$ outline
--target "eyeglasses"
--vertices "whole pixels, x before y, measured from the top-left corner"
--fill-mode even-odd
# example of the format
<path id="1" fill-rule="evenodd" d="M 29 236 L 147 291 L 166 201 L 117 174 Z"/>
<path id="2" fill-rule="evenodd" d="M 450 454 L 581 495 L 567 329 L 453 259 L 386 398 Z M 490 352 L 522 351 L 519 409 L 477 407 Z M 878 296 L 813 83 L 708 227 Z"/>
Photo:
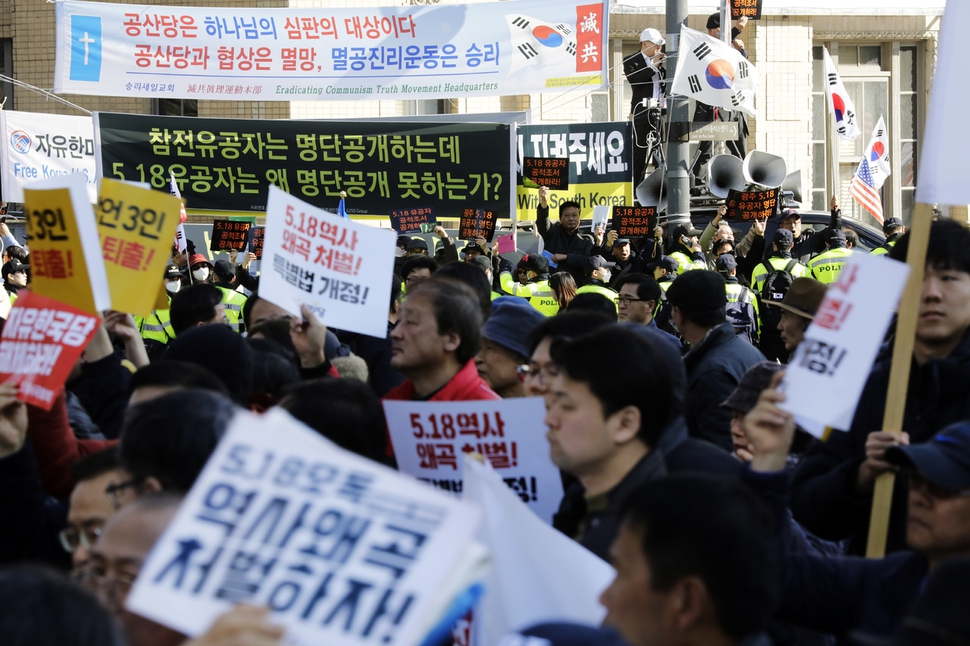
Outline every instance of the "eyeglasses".
<path id="1" fill-rule="evenodd" d="M 72 554 L 80 544 L 85 550 L 90 550 L 92 546 L 100 536 L 103 528 L 99 527 L 85 527 L 80 532 L 72 528 L 67 528 L 59 532 L 58 536 L 61 546 L 67 552 Z"/>
<path id="2" fill-rule="evenodd" d="M 632 302 L 643 302 L 645 299 L 641 299 L 623 295 L 619 295 L 617 301 L 621 304 L 628 304 Z"/>
<path id="3" fill-rule="evenodd" d="M 536 380 L 546 384 L 548 383 L 559 374 L 559 370 L 554 363 L 550 362 L 540 367 L 537 365 L 533 366 L 529 364 L 524 364 L 517 366 L 517 374 L 522 377 Z"/>
<path id="4" fill-rule="evenodd" d="M 110 484 L 105 490 L 106 495 L 107 495 L 112 503 L 116 508 L 120 508 L 123 501 L 121 500 L 120 493 L 124 491 L 125 489 L 137 487 L 141 484 L 141 480 L 134 478 L 123 482 Z"/>
<path id="5" fill-rule="evenodd" d="M 970 497 L 970 489 L 959 490 L 946 488 L 927 481 L 922 475 L 916 472 L 911 472 L 907 474 L 910 490 L 920 489 L 925 487 L 927 493 L 932 497 L 939 500 L 945 500 L 963 496 L 964 497 Z"/>

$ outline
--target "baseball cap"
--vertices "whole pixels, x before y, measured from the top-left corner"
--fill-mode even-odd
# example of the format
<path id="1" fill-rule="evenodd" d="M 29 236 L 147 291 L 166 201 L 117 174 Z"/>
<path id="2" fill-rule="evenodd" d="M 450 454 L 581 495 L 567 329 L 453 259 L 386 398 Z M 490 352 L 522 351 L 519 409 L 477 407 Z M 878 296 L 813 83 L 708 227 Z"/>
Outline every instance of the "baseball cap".
<path id="1" fill-rule="evenodd" d="M 469 243 L 461 250 L 465 253 L 467 253 L 470 251 L 479 253 L 485 256 L 486 252 L 481 246 L 476 243 Z"/>
<path id="2" fill-rule="evenodd" d="M 839 245 L 844 246 L 846 239 L 845 233 L 839 229 L 827 229 L 823 231 L 822 236 L 823 241 L 831 245 Z"/>
<path id="3" fill-rule="evenodd" d="M 783 222 L 790 218 L 794 218 L 801 219 L 800 213 L 792 209 L 784 209 L 781 214 L 781 221 Z"/>
<path id="4" fill-rule="evenodd" d="M 399 235 L 396 242 L 396 246 L 401 247 L 407 249 L 411 239 L 410 236 L 404 235 Z"/>
<path id="5" fill-rule="evenodd" d="M 892 217 L 885 220 L 883 224 L 883 229 L 884 231 L 896 228 L 903 226 L 903 222 L 900 218 Z"/>
<path id="6" fill-rule="evenodd" d="M 734 390 L 720 406 L 725 409 L 747 413 L 754 409 L 761 394 L 769 385 L 774 374 L 786 367 L 781 364 L 765 361 L 751 366 L 744 374 Z"/>
<path id="7" fill-rule="evenodd" d="M 174 279 L 181 278 L 181 273 L 176 265 L 170 263 L 165 269 L 164 278 L 169 279 Z"/>
<path id="8" fill-rule="evenodd" d="M 695 269 L 678 276 L 667 290 L 668 301 L 671 306 L 675 306 L 687 312 L 691 312 L 716 309 L 725 307 L 727 303 L 724 277 L 716 272 L 707 270 Z"/>
<path id="9" fill-rule="evenodd" d="M 673 232 L 673 236 L 676 238 L 683 236 L 698 236 L 702 235 L 703 231 L 693 226 L 694 225 L 681 224 L 676 227 Z"/>
<path id="10" fill-rule="evenodd" d="M 408 250 L 417 249 L 421 249 L 428 250 L 428 243 L 424 239 L 420 238 L 412 238 L 408 243 Z"/>
<path id="11" fill-rule="evenodd" d="M 640 42 L 648 41 L 661 46 L 666 43 L 659 30 L 652 28 L 646 28 L 641 33 L 640 38 Z"/>
<path id="12" fill-rule="evenodd" d="M 731 254 L 725 253 L 718 257 L 715 264 L 718 272 L 728 273 L 738 267 L 735 256 Z"/>
<path id="13" fill-rule="evenodd" d="M 792 232 L 786 229 L 778 228 L 773 235 L 772 242 L 782 246 L 792 246 L 794 241 Z"/>
<path id="14" fill-rule="evenodd" d="M 720 27 L 720 13 L 713 13 L 708 17 L 706 25 L 706 29 L 716 29 Z"/>
<path id="15" fill-rule="evenodd" d="M 593 269 L 606 268 L 612 268 L 617 263 L 606 261 L 602 255 L 590 256 L 590 262 L 592 263 Z"/>
<path id="16" fill-rule="evenodd" d="M 214 271 L 217 276 L 222 277 L 230 278 L 235 275 L 235 267 L 231 261 L 224 259 L 218 259 L 214 265 Z"/>
<path id="17" fill-rule="evenodd" d="M 781 301 L 766 300 L 762 301 L 766 304 L 779 307 L 802 317 L 812 319 L 817 311 L 827 291 L 827 286 L 819 281 L 808 277 L 800 277 L 793 280 L 788 290 Z"/>
<path id="18" fill-rule="evenodd" d="M 626 238 L 618 238 L 613 242 L 612 246 L 615 247 L 620 246 L 626 244 L 631 244 L 631 243 L 630 239 Z"/>
<path id="19" fill-rule="evenodd" d="M 658 268 L 662 268 L 670 272 L 675 272 L 679 271 L 679 261 L 671 256 L 661 255 L 656 262 L 648 264 L 647 268 L 651 270 Z"/>
<path id="20" fill-rule="evenodd" d="M 12 273 L 16 273 L 30 268 L 30 264 L 24 264 L 18 258 L 13 258 L 4 265 L 2 271 L 4 276 Z"/>
<path id="21" fill-rule="evenodd" d="M 485 256 L 477 256 L 468 261 L 473 264 L 481 266 L 485 270 L 493 270 L 491 259 Z"/>
<path id="22" fill-rule="evenodd" d="M 539 254 L 527 254 L 519 265 L 538 274 L 548 273 L 549 269 L 549 264 L 547 258 Z"/>
<path id="23" fill-rule="evenodd" d="M 948 426 L 930 441 L 916 445 L 891 447 L 885 451 L 885 460 L 891 464 L 918 472 L 925 480 L 937 486 L 956 491 L 970 491 L 970 422 L 963 421 Z"/>

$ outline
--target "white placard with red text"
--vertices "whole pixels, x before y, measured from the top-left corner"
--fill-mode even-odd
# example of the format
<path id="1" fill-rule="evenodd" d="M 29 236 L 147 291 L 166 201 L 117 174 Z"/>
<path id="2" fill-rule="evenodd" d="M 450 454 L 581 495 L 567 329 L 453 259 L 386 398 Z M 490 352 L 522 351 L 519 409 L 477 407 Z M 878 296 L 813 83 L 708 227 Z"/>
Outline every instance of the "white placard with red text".
<path id="1" fill-rule="evenodd" d="M 4 326 L 0 342 L 0 382 L 20 385 L 19 398 L 29 404 L 49 410 L 84 349 L 96 333 L 100 319 L 85 312 L 50 298 L 27 291 L 21 291 Z"/>
<path id="2" fill-rule="evenodd" d="M 552 463 L 546 438 L 545 409 L 542 398 L 534 397 L 488 401 L 440 402 L 384 401 L 385 413 L 399 469 L 444 490 L 460 494 L 463 487 L 463 458 L 465 453 L 477 453 L 482 455 L 516 494 L 544 521 L 550 524 L 564 494 L 559 469 Z"/>
<path id="3" fill-rule="evenodd" d="M 830 284 L 824 300 L 789 363 L 782 387 L 788 398 L 781 407 L 795 415 L 796 421 L 806 420 L 802 427 L 816 435 L 821 426 L 845 431 L 849 428 L 865 383 L 908 278 L 909 268 L 906 264 L 883 257 L 854 252 L 842 268 L 836 281 Z"/>
<path id="4" fill-rule="evenodd" d="M 328 326 L 385 339 L 393 269 L 396 235 L 393 230 L 370 227 L 312 206 L 275 187 L 270 185 L 266 213 L 266 222 L 259 296 L 300 317 L 300 304 L 305 304 Z"/>

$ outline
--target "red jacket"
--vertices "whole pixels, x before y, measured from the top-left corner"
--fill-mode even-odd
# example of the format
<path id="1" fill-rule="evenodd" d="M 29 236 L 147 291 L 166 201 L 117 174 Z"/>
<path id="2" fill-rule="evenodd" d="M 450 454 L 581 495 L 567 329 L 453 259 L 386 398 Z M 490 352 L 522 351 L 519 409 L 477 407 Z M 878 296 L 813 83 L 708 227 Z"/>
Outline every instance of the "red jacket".
<path id="1" fill-rule="evenodd" d="M 478 375 L 474 360 L 469 360 L 465 365 L 447 384 L 431 397 L 428 401 L 473 401 L 502 399 Z M 388 392 L 381 400 L 415 400 L 414 384 L 409 378 L 404 383 Z"/>
<path id="2" fill-rule="evenodd" d="M 469 360 L 461 370 L 442 388 L 428 400 L 441 402 L 460 401 L 497 400 L 502 398 L 490 388 L 478 375 L 474 360 Z M 388 392 L 382 399 L 395 401 L 400 400 L 414 400 L 415 395 L 413 382 L 409 378 L 404 383 Z M 387 438 L 387 455 L 393 458 L 394 452 L 390 436 L 388 431 Z"/>

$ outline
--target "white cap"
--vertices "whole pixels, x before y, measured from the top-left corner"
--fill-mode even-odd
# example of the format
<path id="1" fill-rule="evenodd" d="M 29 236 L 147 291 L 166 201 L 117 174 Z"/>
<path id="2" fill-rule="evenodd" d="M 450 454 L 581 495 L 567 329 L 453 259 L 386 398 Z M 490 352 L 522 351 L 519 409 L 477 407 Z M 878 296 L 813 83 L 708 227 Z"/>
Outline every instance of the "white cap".
<path id="1" fill-rule="evenodd" d="M 665 41 L 659 30 L 652 28 L 647 28 L 640 34 L 640 42 L 648 41 L 660 46 L 664 45 Z"/>

